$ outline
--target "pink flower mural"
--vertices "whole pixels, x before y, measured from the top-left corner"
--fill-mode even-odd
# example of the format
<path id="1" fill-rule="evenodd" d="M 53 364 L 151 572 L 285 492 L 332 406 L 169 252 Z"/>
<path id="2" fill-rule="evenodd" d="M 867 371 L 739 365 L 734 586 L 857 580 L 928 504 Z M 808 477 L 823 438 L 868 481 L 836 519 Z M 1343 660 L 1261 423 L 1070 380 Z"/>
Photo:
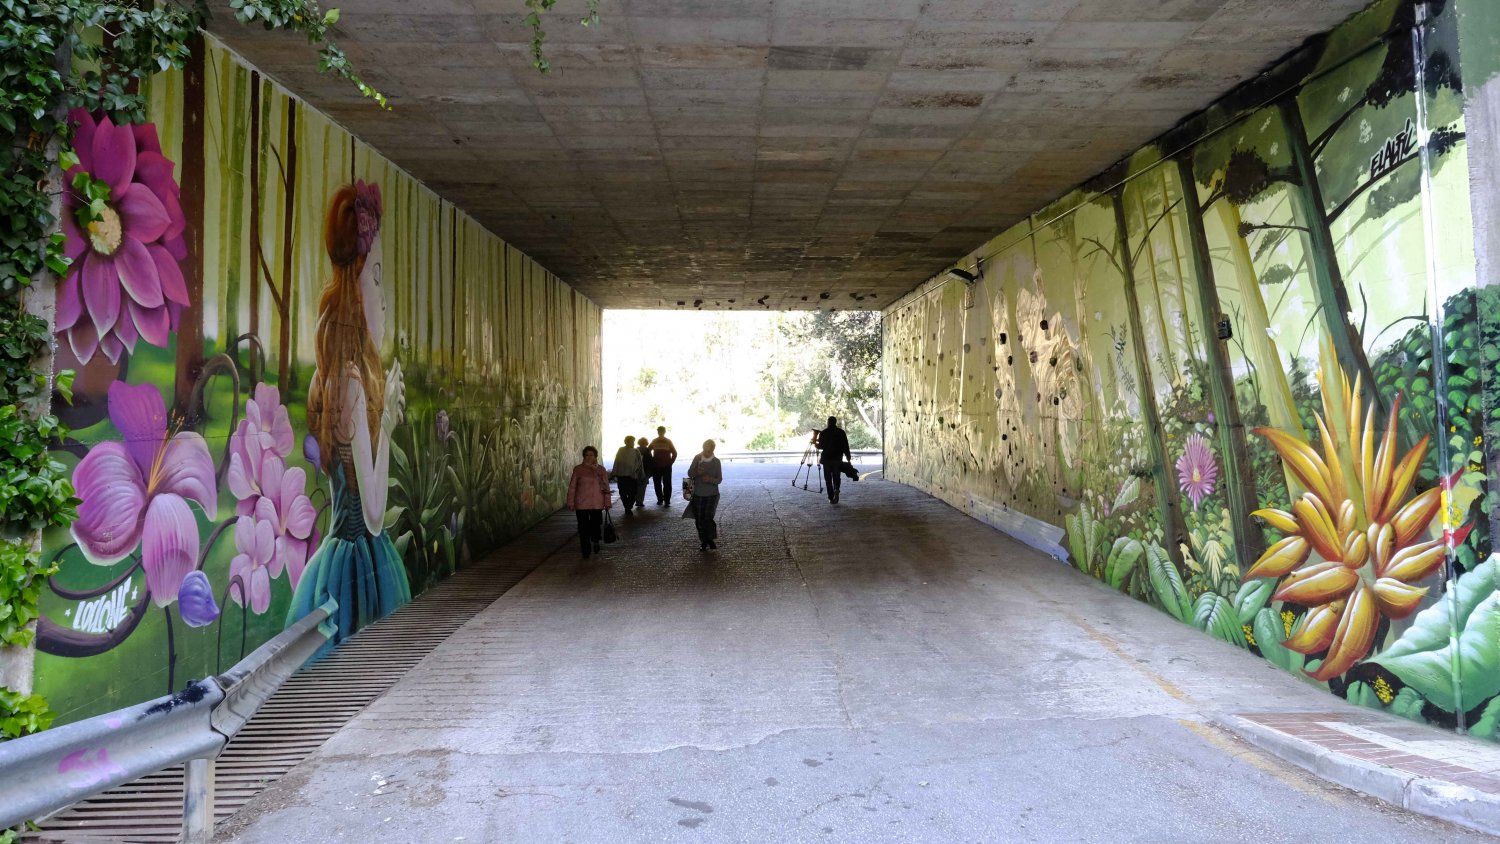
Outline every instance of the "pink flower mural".
<path id="1" fill-rule="evenodd" d="M 108 414 L 124 441 L 99 443 L 92 448 L 74 470 L 73 482 L 81 502 L 72 534 L 86 558 L 98 565 L 111 565 L 139 549 L 151 599 L 162 608 L 176 601 L 184 578 L 195 569 L 200 548 L 198 522 L 187 501 L 196 501 L 209 515 L 217 512 L 217 491 L 213 461 L 202 435 L 184 430 L 169 435 L 167 413 L 159 388 L 149 384 L 134 386 L 115 381 L 108 389 Z"/>
<path id="2" fill-rule="evenodd" d="M 275 579 L 285 570 L 294 589 L 308 558 L 318 539 L 315 525 L 317 513 L 306 492 L 307 474 L 300 466 L 287 469 L 285 459 L 294 448 L 294 436 L 287 408 L 281 404 L 278 388 L 261 383 L 246 404 L 245 415 L 230 438 L 227 483 L 237 500 L 236 513 L 243 517 L 253 516 L 256 522 L 269 525 L 273 533 L 273 556 L 264 561 L 269 578 Z"/>
<path id="3" fill-rule="evenodd" d="M 1218 467 L 1208 440 L 1200 434 L 1191 434 L 1186 440 L 1183 453 L 1176 462 L 1180 489 L 1190 500 L 1195 510 L 1199 507 L 1202 501 L 1215 491 L 1218 472 Z"/>
<path id="4" fill-rule="evenodd" d="M 275 528 L 271 522 L 249 516 L 240 516 L 234 529 L 237 553 L 230 562 L 229 575 L 231 583 L 228 596 L 239 606 L 247 606 L 257 615 L 265 613 L 270 606 L 272 573 L 271 568 L 275 561 Z"/>
<path id="5" fill-rule="evenodd" d="M 59 289 L 56 331 L 66 339 L 78 361 L 86 363 L 100 350 L 113 362 L 126 350 L 133 351 L 140 338 L 155 346 L 166 346 L 190 298 L 178 262 L 187 256 L 183 233 L 186 223 L 179 201 L 180 189 L 173 176 L 174 164 L 163 155 L 154 124 L 116 125 L 106 116 L 98 120 L 80 108 L 70 113 L 78 164 L 64 174 L 69 186 L 80 173 L 106 185 L 110 191 L 100 217 L 81 228 L 76 212 L 88 202 L 73 188 L 65 192 L 62 219 L 66 254 L 74 262 Z"/>
<path id="6" fill-rule="evenodd" d="M 271 524 L 274 536 L 274 557 L 270 564 L 270 577 L 277 578 L 285 568 L 291 585 L 295 589 L 312 550 L 317 546 L 318 536 L 315 527 L 317 512 L 305 490 L 306 476 L 304 470 L 298 467 L 283 471 L 278 458 L 274 463 L 268 460 L 265 475 L 265 492 L 255 502 L 253 514 L 257 522 Z"/>
<path id="7" fill-rule="evenodd" d="M 248 516 L 255 511 L 256 498 L 263 494 L 276 494 L 280 488 L 267 493 L 262 481 L 272 465 L 284 467 L 284 459 L 292 452 L 294 437 L 287 408 L 280 403 L 279 389 L 271 385 L 261 384 L 256 387 L 253 397 L 246 402 L 245 415 L 231 436 L 229 445 L 230 463 L 227 480 L 231 490 L 238 500 L 236 513 Z"/>

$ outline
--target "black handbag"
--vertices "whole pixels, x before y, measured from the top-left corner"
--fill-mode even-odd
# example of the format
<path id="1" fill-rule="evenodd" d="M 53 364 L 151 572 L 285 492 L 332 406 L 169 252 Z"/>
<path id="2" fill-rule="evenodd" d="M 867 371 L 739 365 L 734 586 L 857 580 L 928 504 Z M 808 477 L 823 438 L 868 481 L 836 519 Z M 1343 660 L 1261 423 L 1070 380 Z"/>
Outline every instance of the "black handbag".
<path id="1" fill-rule="evenodd" d="M 604 511 L 605 523 L 602 530 L 602 541 L 607 544 L 616 542 L 618 538 L 617 532 L 612 520 L 609 509 Z"/>

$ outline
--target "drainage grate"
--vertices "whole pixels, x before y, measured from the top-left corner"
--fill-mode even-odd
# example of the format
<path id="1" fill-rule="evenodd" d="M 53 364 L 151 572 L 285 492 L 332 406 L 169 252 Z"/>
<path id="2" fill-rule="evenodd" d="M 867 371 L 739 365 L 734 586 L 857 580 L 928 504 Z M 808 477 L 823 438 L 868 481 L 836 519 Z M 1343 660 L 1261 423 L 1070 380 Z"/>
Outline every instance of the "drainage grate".
<path id="1" fill-rule="evenodd" d="M 515 585 L 572 538 L 577 526 L 567 513 L 552 516 L 471 568 L 462 570 L 387 617 L 368 626 L 318 663 L 292 676 L 231 741 L 216 763 L 215 820 L 220 823 L 313 751 L 466 622 Z M 46 821 L 27 840 L 46 842 L 175 842 L 181 833 L 183 768 L 180 764 L 69 807 Z"/>

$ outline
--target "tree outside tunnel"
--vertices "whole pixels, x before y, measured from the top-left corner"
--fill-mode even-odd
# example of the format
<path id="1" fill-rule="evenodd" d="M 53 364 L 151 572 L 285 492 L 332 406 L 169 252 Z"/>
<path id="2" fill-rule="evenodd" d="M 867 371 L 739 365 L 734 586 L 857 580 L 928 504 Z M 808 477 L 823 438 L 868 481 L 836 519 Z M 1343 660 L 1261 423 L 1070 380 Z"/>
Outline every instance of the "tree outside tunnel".
<path id="1" fill-rule="evenodd" d="M 712 436 L 723 450 L 795 450 L 805 446 L 811 430 L 824 427 L 828 416 L 837 416 L 848 431 L 853 448 L 880 448 L 881 437 L 880 355 L 881 314 L 871 311 L 792 311 L 775 313 L 607 311 L 604 318 L 605 370 L 605 431 L 608 443 L 617 444 L 627 435 L 653 434 L 657 425 L 666 425 L 682 450 Z"/>

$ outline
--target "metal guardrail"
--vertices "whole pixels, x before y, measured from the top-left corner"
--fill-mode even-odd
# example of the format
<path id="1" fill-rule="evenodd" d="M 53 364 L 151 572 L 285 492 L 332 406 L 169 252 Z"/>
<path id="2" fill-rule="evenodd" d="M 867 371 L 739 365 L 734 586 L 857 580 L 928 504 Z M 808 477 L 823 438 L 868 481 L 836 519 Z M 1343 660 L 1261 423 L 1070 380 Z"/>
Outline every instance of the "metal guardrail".
<path id="1" fill-rule="evenodd" d="M 192 844 L 210 841 L 213 827 L 214 761 L 224 747 L 285 680 L 332 637 L 333 627 L 326 621 L 338 608 L 332 599 L 261 646 L 224 674 L 194 682 L 176 693 L 29 736 L 0 743 L 0 830 L 42 817 L 101 792 L 185 762 L 183 840 Z"/>
<path id="2" fill-rule="evenodd" d="M 776 462 L 787 459 L 796 460 L 806 455 L 807 449 L 793 451 L 758 451 L 736 452 L 720 452 L 716 455 L 723 461 L 731 461 Z M 869 462 L 872 458 L 878 459 L 883 457 L 883 451 L 878 449 L 851 450 L 855 462 Z"/>

